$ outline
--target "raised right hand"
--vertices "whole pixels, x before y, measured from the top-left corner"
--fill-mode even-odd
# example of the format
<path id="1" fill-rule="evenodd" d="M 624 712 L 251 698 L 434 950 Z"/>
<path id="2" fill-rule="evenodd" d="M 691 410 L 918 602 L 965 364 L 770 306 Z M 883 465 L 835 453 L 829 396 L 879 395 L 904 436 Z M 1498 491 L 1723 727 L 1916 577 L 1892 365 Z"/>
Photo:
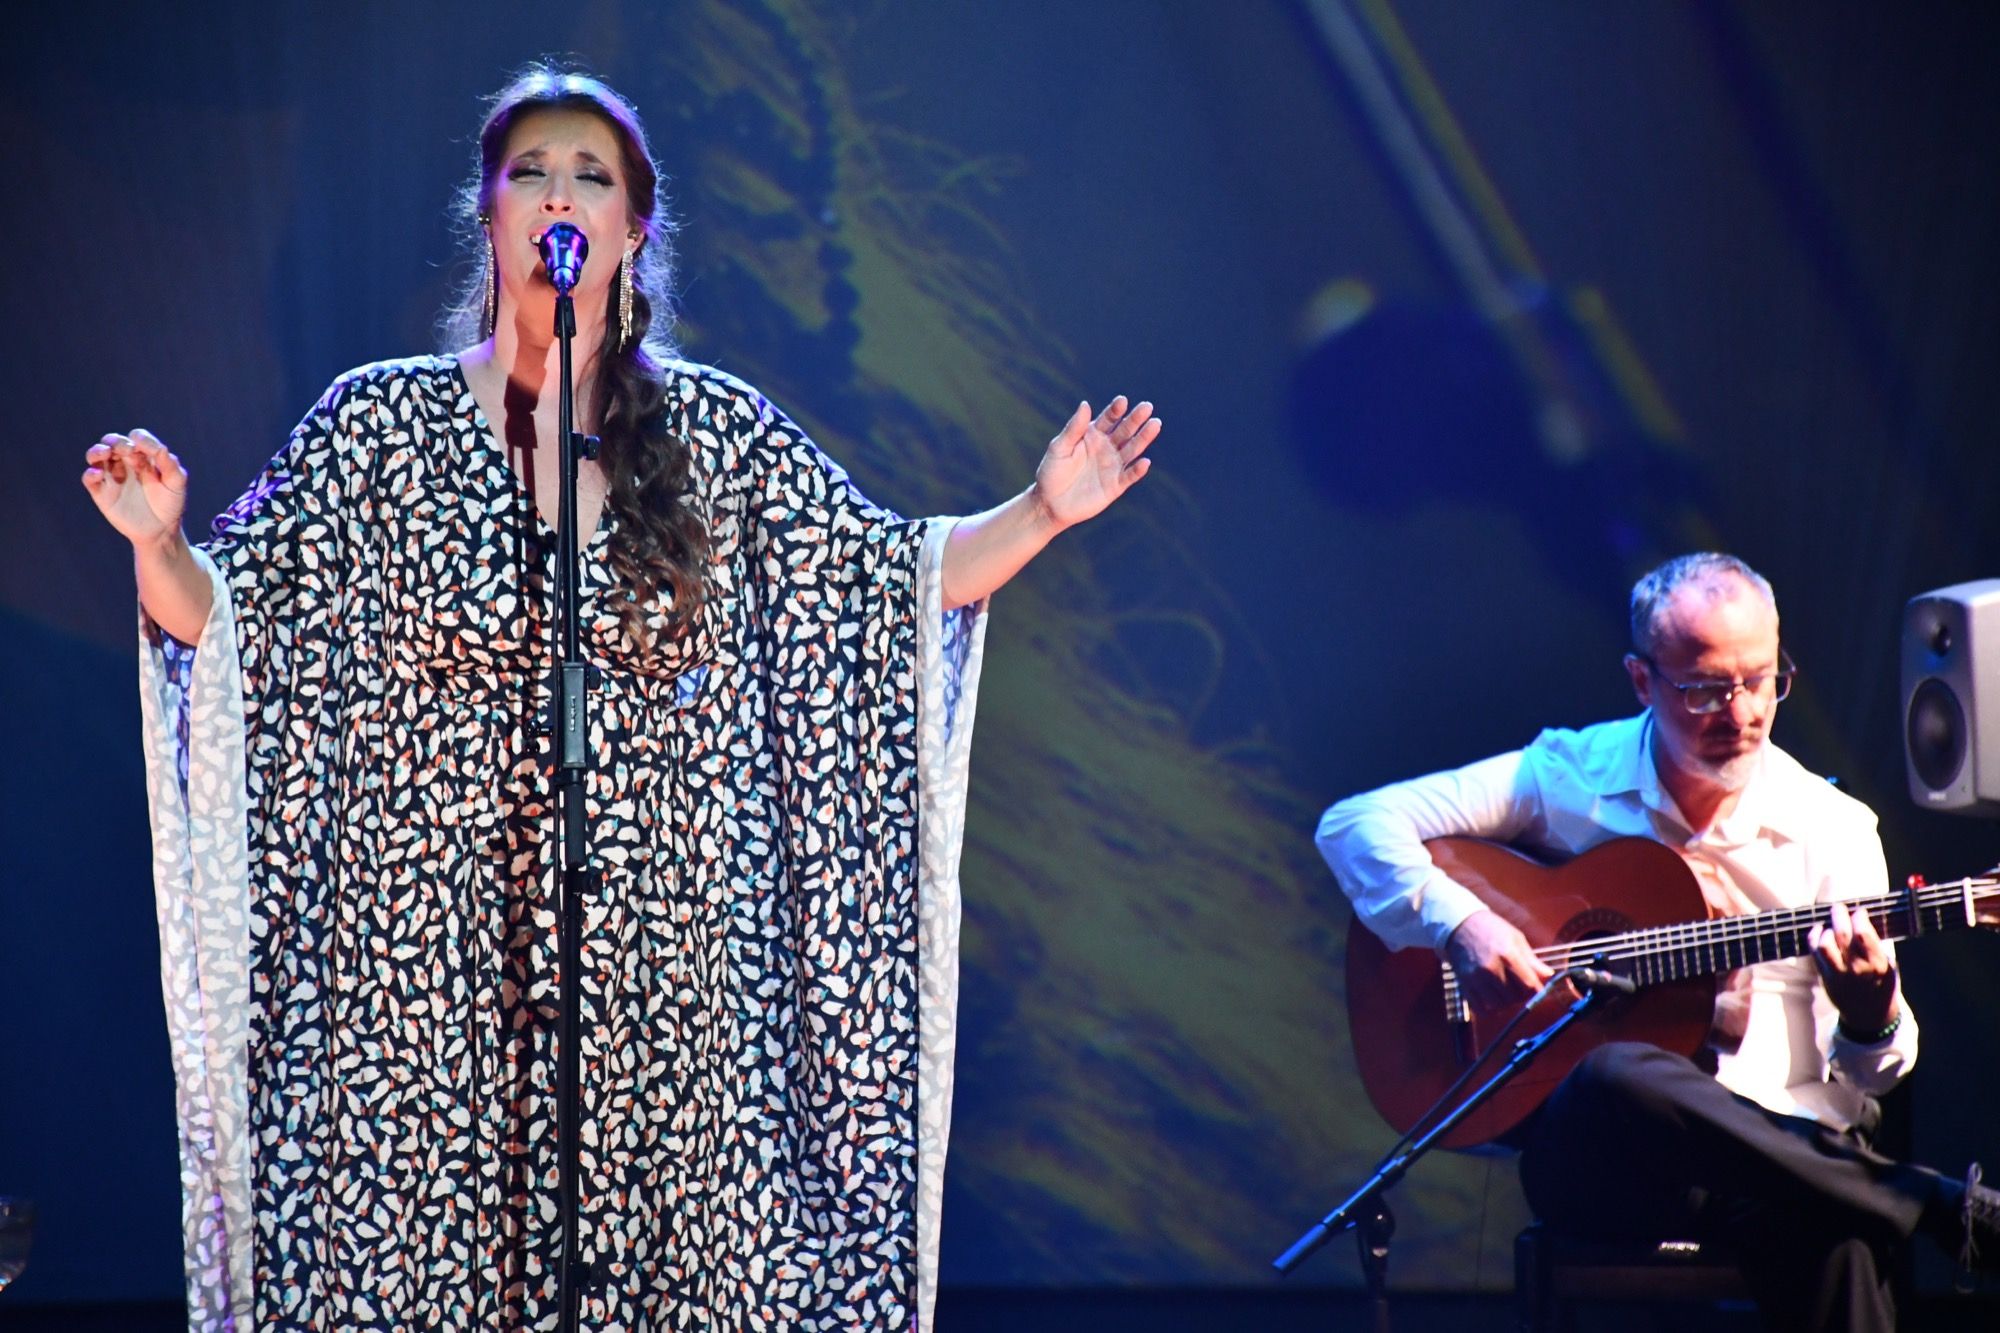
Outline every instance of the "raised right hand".
<path id="1" fill-rule="evenodd" d="M 1492 911 L 1482 909 L 1463 920 L 1446 942 L 1445 955 L 1459 978 L 1464 994 L 1476 1007 L 1492 1009 L 1509 1004 L 1519 1004 L 1550 978 L 1554 971 L 1538 957 L 1520 930 Z"/>
<path id="2" fill-rule="evenodd" d="M 88 450 L 82 482 L 108 522 L 137 547 L 162 542 L 179 532 L 185 507 L 188 474 L 176 457 L 149 432 L 137 428 L 129 435 L 108 434 Z"/>

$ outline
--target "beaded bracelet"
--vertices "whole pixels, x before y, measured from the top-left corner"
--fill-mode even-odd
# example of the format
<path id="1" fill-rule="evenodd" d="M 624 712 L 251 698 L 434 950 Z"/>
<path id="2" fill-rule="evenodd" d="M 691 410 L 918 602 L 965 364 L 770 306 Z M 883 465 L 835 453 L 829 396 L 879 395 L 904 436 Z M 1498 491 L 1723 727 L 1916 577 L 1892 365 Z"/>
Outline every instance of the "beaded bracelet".
<path id="1" fill-rule="evenodd" d="M 1903 1015 L 1900 1009 L 1886 1026 L 1875 1032 L 1867 1034 L 1857 1034 L 1846 1023 L 1844 1019 L 1838 1020 L 1837 1027 L 1840 1035 L 1853 1044 L 1866 1046 L 1877 1045 L 1887 1041 L 1899 1030 L 1903 1020 Z"/>

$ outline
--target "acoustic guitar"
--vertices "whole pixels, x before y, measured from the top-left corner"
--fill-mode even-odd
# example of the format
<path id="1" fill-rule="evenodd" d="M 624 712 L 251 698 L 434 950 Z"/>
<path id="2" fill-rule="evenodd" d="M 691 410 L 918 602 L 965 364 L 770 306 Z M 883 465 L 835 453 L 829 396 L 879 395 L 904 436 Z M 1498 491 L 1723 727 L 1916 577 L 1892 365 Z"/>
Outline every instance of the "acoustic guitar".
<path id="1" fill-rule="evenodd" d="M 1581 965 L 1619 974 L 1637 984 L 1636 994 L 1611 997 L 1553 1041 L 1534 1062 L 1441 1140 L 1445 1147 L 1463 1148 L 1492 1141 L 1521 1123 L 1592 1049 L 1611 1041 L 1644 1041 L 1690 1057 L 1701 1049 L 1712 1025 L 1716 975 L 1739 967 L 1806 955 L 1812 929 L 1825 920 L 1828 904 L 1712 918 L 1693 872 L 1676 852 L 1650 839 L 1626 838 L 1606 842 L 1561 865 L 1548 866 L 1495 842 L 1450 836 L 1425 844 L 1440 868 L 1524 934 L 1540 958 L 1555 970 Z M 1376 1110 L 1399 1132 L 1410 1132 L 1440 1096 L 1466 1073 L 1518 1008 L 1484 1012 L 1468 1004 L 1450 965 L 1424 949 L 1392 951 L 1358 921 L 1348 930 L 1346 988 L 1352 1043 L 1363 1084 Z M 1916 879 L 1904 890 L 1848 903 L 1866 910 L 1884 939 L 1903 940 L 1953 928 L 2000 925 L 2000 879 L 1984 878 L 1929 886 Z M 1568 1006 L 1552 995 L 1525 1018 L 1512 1035 L 1523 1040 L 1551 1025 Z M 1513 1042 L 1486 1057 L 1462 1091 L 1475 1089 L 1505 1061 Z"/>

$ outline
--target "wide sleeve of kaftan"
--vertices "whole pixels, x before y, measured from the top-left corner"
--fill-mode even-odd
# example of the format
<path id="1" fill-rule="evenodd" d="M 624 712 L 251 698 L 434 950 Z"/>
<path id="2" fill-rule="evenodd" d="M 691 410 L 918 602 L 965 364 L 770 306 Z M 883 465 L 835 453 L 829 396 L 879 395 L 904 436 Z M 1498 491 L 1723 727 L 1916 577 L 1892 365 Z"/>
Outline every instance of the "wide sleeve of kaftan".
<path id="1" fill-rule="evenodd" d="M 873 1205 L 875 1217 L 849 1216 L 862 1233 L 880 1234 L 883 1252 L 916 1264 L 916 1291 L 890 1294 L 889 1301 L 915 1299 L 915 1326 L 928 1328 L 935 1297 L 944 1163 L 949 1133 L 956 1029 L 961 857 L 971 732 L 985 626 L 985 605 L 942 611 L 942 556 L 956 518 L 905 520 L 868 502 L 844 472 L 766 401 L 748 390 L 756 424 L 744 459 L 754 476 L 747 540 L 772 703 L 772 732 L 787 790 L 793 891 L 798 899 L 804 1052 L 814 1119 L 807 1166 L 826 1173 L 819 1183 L 837 1210 Z"/>
<path id="2" fill-rule="evenodd" d="M 333 719 L 346 656 L 340 622 L 351 561 L 348 502 L 361 489 L 345 419 L 353 409 L 342 381 L 328 393 L 194 555 L 215 585 L 210 613 L 196 646 L 179 645 L 141 617 L 141 694 L 163 987 L 176 1087 L 190 1329 L 253 1328 L 258 1172 L 295 1168 L 302 1149 L 260 1130 L 251 1108 L 261 1094 L 299 1081 L 297 1065 L 312 1036 L 272 1019 L 281 1008 L 310 1015 L 309 968 L 273 961 L 313 934 L 312 895 L 325 881 L 330 830 L 322 776 L 332 769 Z"/>

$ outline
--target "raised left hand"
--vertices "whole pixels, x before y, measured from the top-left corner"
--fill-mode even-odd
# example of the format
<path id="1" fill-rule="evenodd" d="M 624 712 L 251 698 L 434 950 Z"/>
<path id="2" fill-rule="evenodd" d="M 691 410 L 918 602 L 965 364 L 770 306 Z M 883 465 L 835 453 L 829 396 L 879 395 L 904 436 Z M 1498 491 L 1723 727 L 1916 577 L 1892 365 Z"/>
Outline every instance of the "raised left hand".
<path id="1" fill-rule="evenodd" d="M 1088 402 L 1082 403 L 1050 443 L 1036 471 L 1034 490 L 1037 502 L 1058 528 L 1067 528 L 1097 515 L 1146 475 L 1151 461 L 1142 456 L 1163 427 L 1150 401 L 1131 406 L 1123 395 L 1114 398 L 1093 420 Z"/>
<path id="2" fill-rule="evenodd" d="M 1853 1032 L 1875 1032 L 1887 1027 L 1897 1014 L 1897 974 L 1893 957 L 1873 926 L 1866 909 L 1833 902 L 1827 920 L 1814 928 L 1808 941 L 1823 982 L 1846 1027 Z"/>

